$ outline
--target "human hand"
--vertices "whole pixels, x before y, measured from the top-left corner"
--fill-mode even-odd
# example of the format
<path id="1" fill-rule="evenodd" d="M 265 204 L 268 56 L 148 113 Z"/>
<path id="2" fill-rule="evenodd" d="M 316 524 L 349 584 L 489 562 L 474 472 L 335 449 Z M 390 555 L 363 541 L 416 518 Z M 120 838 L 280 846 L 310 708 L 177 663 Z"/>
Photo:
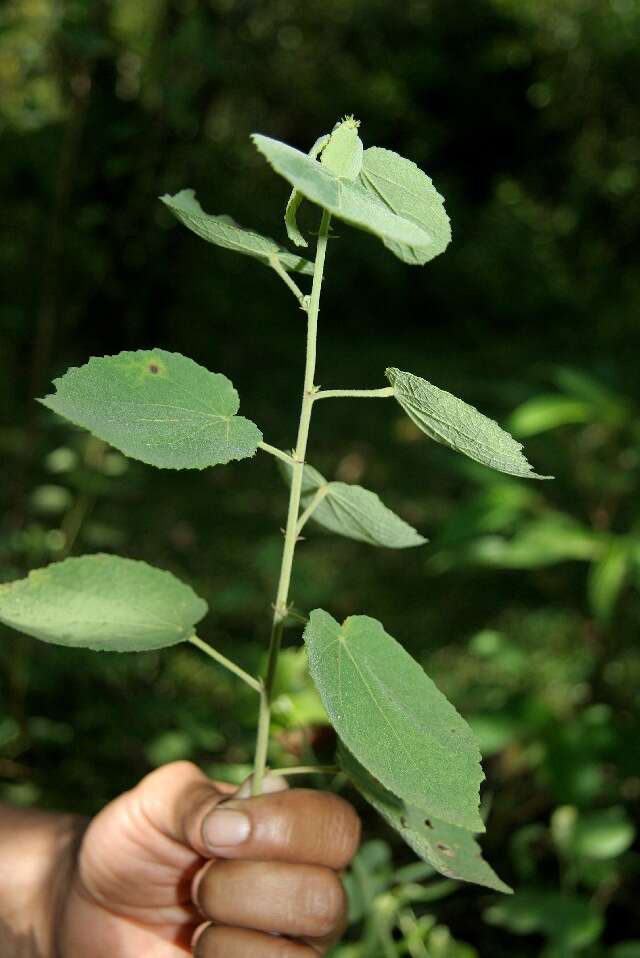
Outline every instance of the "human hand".
<path id="1" fill-rule="evenodd" d="M 335 795 L 303 789 L 288 790 L 283 780 L 266 780 L 273 791 L 256 798 L 238 798 L 233 787 L 213 783 L 193 764 L 179 761 L 155 771 L 134 788 L 111 803 L 91 822 L 79 847 L 72 883 L 65 898 L 56 935 L 61 958 L 183 958 L 193 947 L 196 958 L 317 958 L 337 941 L 345 928 L 346 904 L 339 874 L 355 853 L 359 839 L 359 819 L 349 804 Z"/>

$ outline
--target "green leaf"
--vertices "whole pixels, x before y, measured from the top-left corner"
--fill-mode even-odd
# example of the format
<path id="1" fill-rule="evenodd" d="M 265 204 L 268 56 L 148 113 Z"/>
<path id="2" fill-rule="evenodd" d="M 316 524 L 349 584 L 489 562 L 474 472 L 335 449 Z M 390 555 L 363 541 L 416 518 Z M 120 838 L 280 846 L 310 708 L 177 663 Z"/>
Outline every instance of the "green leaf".
<path id="1" fill-rule="evenodd" d="M 331 722 L 348 749 L 362 765 L 386 787 L 407 802 L 446 822 L 474 831 L 485 831 L 478 812 L 479 786 L 483 778 L 478 748 L 470 728 L 418 664 L 383 628 L 377 620 L 364 616 L 350 616 L 341 626 L 327 613 L 318 609 L 312 612 L 304 634 L 309 656 L 310 670 Z"/>
<path id="2" fill-rule="evenodd" d="M 600 536 L 570 516 L 556 511 L 551 511 L 536 518 L 521 521 L 516 534 L 511 537 L 493 535 L 480 537 L 471 543 L 463 555 L 467 561 L 495 567 L 520 569 L 539 568 L 567 561 L 590 561 L 601 552 Z"/>
<path id="3" fill-rule="evenodd" d="M 415 529 L 386 507 L 376 494 L 358 485 L 353 485 L 340 482 L 329 482 L 326 487 L 326 493 L 312 514 L 312 520 L 324 528 L 339 535 L 376 546 L 396 549 L 419 546 L 427 542 Z M 305 507 L 310 503 L 311 497 L 302 502 Z"/>
<path id="4" fill-rule="evenodd" d="M 300 231 L 297 224 L 297 212 L 304 198 L 294 187 L 289 198 L 285 212 L 285 225 L 289 239 L 297 246 L 302 247 L 308 246 L 307 242 Z M 326 134 L 316 140 L 308 154 L 310 158 L 315 159 L 330 139 L 330 135 Z"/>
<path id="5" fill-rule="evenodd" d="M 518 407 L 512 414 L 509 421 L 510 427 L 514 434 L 524 438 L 546 432 L 568 424 L 581 424 L 589 421 L 593 416 L 593 408 L 589 403 L 573 398 L 559 394 L 546 394 L 531 398 Z"/>
<path id="6" fill-rule="evenodd" d="M 337 176 L 319 162 L 284 143 L 259 134 L 253 134 L 253 140 L 257 148 L 266 158 L 275 171 L 286 179 L 302 195 L 344 221 L 371 233 L 383 240 L 419 248 L 431 248 L 434 239 L 415 223 L 396 214 L 358 181 L 354 181 Z"/>
<path id="7" fill-rule="evenodd" d="M 588 946 L 598 939 L 603 927 L 603 918 L 586 899 L 554 891 L 532 889 L 520 892 L 508 899 L 504 899 L 486 911 L 484 917 L 488 923 L 502 927 L 515 934 L 526 935 L 536 933 L 543 934 L 561 949 L 561 954 L 567 955 Z"/>
<path id="8" fill-rule="evenodd" d="M 322 489 L 324 494 L 312 514 L 311 520 L 330 532 L 375 546 L 390 548 L 405 548 L 418 546 L 428 542 L 416 530 L 384 505 L 377 495 L 358 485 L 335 482 L 329 482 L 311 466 L 304 465 L 302 507 L 307 508 L 312 502 L 316 493 Z M 292 470 L 286 463 L 283 470 L 289 484 Z"/>
<path id="9" fill-rule="evenodd" d="M 64 646 L 105 651 L 127 652 L 153 650 L 174 645 L 191 638 L 196 624 L 207 613 L 207 604 L 189 587 L 168 572 L 150 566 L 143 562 L 102 554 L 71 558 L 31 572 L 26 578 L 0 586 L 0 621 L 17 630 L 46 642 Z"/>
<path id="10" fill-rule="evenodd" d="M 507 894 L 512 891 L 483 859 L 478 845 L 469 831 L 443 822 L 434 817 L 426 817 L 425 812 L 415 806 L 407 804 L 377 782 L 344 747 L 340 746 L 338 754 L 340 763 L 344 771 L 363 796 L 398 833 L 420 858 L 427 862 L 437 871 L 448 878 L 475 883 Z"/>
<path id="11" fill-rule="evenodd" d="M 617 539 L 613 538 L 603 555 L 591 568 L 588 583 L 588 594 L 591 608 L 596 618 L 603 622 L 610 620 L 627 579 L 632 561 L 631 550 L 628 541 L 622 538 Z"/>
<path id="12" fill-rule="evenodd" d="M 237 225 L 228 215 L 216 216 L 205 213 L 197 199 L 192 189 L 184 189 L 173 196 L 166 194 L 159 198 L 185 226 L 202 238 L 214 244 L 230 250 L 256 258 L 267 264 L 275 257 L 286 270 L 309 274 L 313 275 L 313 264 L 280 246 L 274 240 Z"/>
<path id="13" fill-rule="evenodd" d="M 121 352 L 117 355 L 91 359 L 85 366 L 69 369 L 64 376 L 54 381 L 56 393 L 40 400 L 44 405 L 135 459 L 163 468 L 203 468 L 253 456 L 263 435 L 254 423 L 236 415 L 239 407 L 238 394 L 226 376 L 212 373 L 184 356 L 159 349 Z"/>
<path id="14" fill-rule="evenodd" d="M 385 245 L 401 259 L 409 264 L 422 265 L 444 251 L 451 240 L 450 222 L 445 210 L 443 197 L 437 192 L 430 178 L 411 161 L 389 150 L 377 147 L 370 147 L 364 153 L 362 162 L 361 181 L 366 188 L 381 200 L 396 214 L 417 223 L 432 240 L 428 247 L 417 247 L 385 241 Z"/>
<path id="15" fill-rule="evenodd" d="M 631 847 L 636 837 L 636 829 L 622 806 L 615 806 L 607 809 L 581 815 L 576 822 L 573 838 L 573 850 L 576 855 L 598 860 L 607 860 L 621 855 Z"/>
<path id="16" fill-rule="evenodd" d="M 323 149 L 320 163 L 337 176 L 346 179 L 355 180 L 361 171 L 363 159 L 363 144 L 358 134 L 359 122 L 349 115 L 336 125 Z"/>
<path id="17" fill-rule="evenodd" d="M 522 446 L 492 420 L 486 417 L 473 407 L 453 395 L 410 373 L 394 368 L 388 368 L 385 374 L 393 387 L 395 398 L 418 427 L 433 440 L 464 454 L 486 466 L 502 472 L 524 478 L 548 479 L 553 477 L 536 475 L 522 453 Z"/>

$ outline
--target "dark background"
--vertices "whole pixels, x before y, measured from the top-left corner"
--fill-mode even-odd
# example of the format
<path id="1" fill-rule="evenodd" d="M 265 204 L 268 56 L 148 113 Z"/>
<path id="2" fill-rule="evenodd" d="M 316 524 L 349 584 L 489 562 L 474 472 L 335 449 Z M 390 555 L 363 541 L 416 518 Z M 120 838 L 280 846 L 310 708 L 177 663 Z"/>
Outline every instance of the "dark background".
<path id="1" fill-rule="evenodd" d="M 486 758 L 487 857 L 519 893 L 507 901 L 468 887 L 413 905 L 421 944 L 431 956 L 573 955 L 638 958 L 638 854 L 634 844 L 640 794 L 638 625 L 640 568 L 638 383 L 640 6 L 633 0 L 406 0 L 401 4 L 371 0 L 152 0 L 7 0 L 0 10 L 0 186 L 2 194 L 0 341 L 1 456 L 0 575 L 6 581 L 70 552 L 115 551 L 170 569 L 192 582 L 212 607 L 202 635 L 252 669 L 260 668 L 279 557 L 287 492 L 268 456 L 201 473 L 160 472 L 126 460 L 36 406 L 54 376 L 92 356 L 158 345 L 229 375 L 268 442 L 287 448 L 294 442 L 304 349 L 303 318 L 285 287 L 261 264 L 206 245 L 172 221 L 157 195 L 192 186 L 206 208 L 284 240 L 282 213 L 289 191 L 254 150 L 248 135 L 257 130 L 305 149 L 347 112 L 360 118 L 363 141 L 396 150 L 425 168 L 446 200 L 455 238 L 445 254 L 423 268 L 405 267 L 374 239 L 338 223 L 330 249 L 322 304 L 318 380 L 325 387 L 383 386 L 385 365 L 411 370 L 479 406 L 522 438 L 538 471 L 558 478 L 540 485 L 498 476 L 427 441 L 390 403 L 321 403 L 314 418 L 309 459 L 325 473 L 370 487 L 432 541 L 422 550 L 392 553 L 313 533 L 300 549 L 293 583 L 297 609 L 372 614 L 415 655 L 476 729 Z M 255 703 L 236 684 L 189 650 L 125 657 L 56 650 L 3 630 L 0 636 L 0 794 L 14 802 L 93 811 L 156 764 L 187 756 L 218 775 L 241 779 L 251 761 Z M 322 719 L 299 656 L 285 658 L 274 762 L 298 761 L 308 748 L 299 726 Z M 403 929 L 381 942 L 369 922 L 354 924 L 344 957 L 423 953 Z M 385 888 L 400 902 L 404 886 L 385 863 L 387 845 L 367 847 L 381 873 L 367 910 L 370 919 Z M 412 859 L 370 815 L 367 837 L 391 844 L 396 866 Z M 301 215 L 307 231 L 318 224 L 310 206 Z"/>

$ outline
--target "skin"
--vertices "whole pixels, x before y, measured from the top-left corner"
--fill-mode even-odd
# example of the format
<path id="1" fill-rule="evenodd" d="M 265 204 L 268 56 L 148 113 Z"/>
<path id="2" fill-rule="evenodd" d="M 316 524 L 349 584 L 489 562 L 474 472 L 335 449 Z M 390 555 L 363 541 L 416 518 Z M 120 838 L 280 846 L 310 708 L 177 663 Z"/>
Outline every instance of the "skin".
<path id="1" fill-rule="evenodd" d="M 319 958 L 340 938 L 346 924 L 346 901 L 339 876 L 357 850 L 361 827 L 352 806 L 337 796 L 304 789 L 288 789 L 283 779 L 265 779 L 266 793 L 251 799 L 225 785 L 212 782 L 193 764 L 179 761 L 157 770 L 110 804 L 89 824 L 73 818 L 0 807 L 0 953 L 6 958 L 180 958 L 192 953 L 199 958 Z"/>

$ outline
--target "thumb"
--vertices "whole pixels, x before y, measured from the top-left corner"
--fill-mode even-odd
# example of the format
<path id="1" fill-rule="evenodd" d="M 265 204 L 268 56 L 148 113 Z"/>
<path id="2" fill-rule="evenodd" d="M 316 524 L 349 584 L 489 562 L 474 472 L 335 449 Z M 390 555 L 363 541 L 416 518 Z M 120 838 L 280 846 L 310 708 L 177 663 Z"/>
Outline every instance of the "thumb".
<path id="1" fill-rule="evenodd" d="M 203 858 L 211 858 L 211 853 L 203 839 L 202 832 L 204 820 L 216 806 L 232 797 L 244 797 L 250 795 L 250 778 L 238 790 L 229 784 L 212 782 L 193 762 L 179 761 L 162 767 L 145 777 L 130 794 L 130 798 L 137 802 L 140 811 L 148 823 L 168 838 L 190 848 Z M 267 776 L 264 781 L 264 792 L 277 792 L 287 788 L 286 781 L 276 776 Z"/>

